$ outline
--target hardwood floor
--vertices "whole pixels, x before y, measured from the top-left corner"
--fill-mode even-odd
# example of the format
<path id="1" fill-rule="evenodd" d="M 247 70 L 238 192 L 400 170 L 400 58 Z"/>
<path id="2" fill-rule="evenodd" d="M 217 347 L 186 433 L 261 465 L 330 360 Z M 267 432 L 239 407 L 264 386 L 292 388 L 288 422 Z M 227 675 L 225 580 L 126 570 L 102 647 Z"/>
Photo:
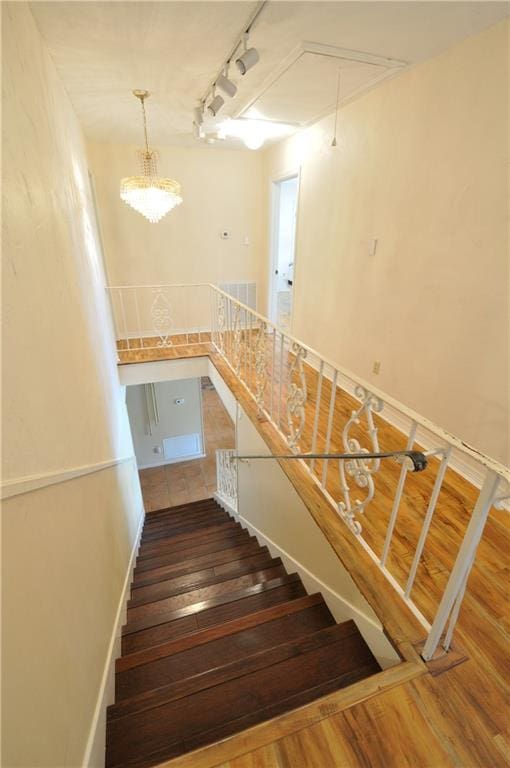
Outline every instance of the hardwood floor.
<path id="1" fill-rule="evenodd" d="M 195 763 L 176 760 L 171 765 L 271 768 L 293 766 L 425 766 L 432 768 L 455 765 L 485 768 L 509 765 L 510 741 L 510 688 L 508 583 L 510 543 L 507 513 L 492 510 L 469 582 L 455 637 L 470 659 L 438 677 L 424 675 L 330 717 L 325 714 L 317 722 L 298 725 L 298 732 L 287 735 L 277 728 L 252 738 L 252 750 L 249 731 L 244 739 L 230 742 L 231 753 L 210 750 L 194 756 Z M 280 463 L 336 552 L 378 614 L 394 643 L 417 642 L 421 632 L 366 556 L 307 477 L 306 471 L 294 462 Z M 477 494 L 476 489 L 459 475 L 449 469 L 419 569 L 413 596 L 421 611 L 430 619 L 446 582 Z M 404 586 L 438 464 L 431 461 L 430 471 L 407 477 L 405 497 L 400 509 L 388 563 L 389 571 Z M 376 496 L 363 519 L 364 536 L 377 554 L 381 551 L 399 468 L 387 461 L 376 477 Z M 184 356 L 208 354 L 273 452 L 283 450 L 284 442 L 270 423 L 258 421 L 254 404 L 220 356 L 208 344 L 186 348 Z M 356 402 L 338 389 L 330 450 L 341 449 L 341 429 Z M 377 416 L 381 449 L 404 447 L 405 439 L 397 430 Z M 309 366 L 305 367 L 308 387 L 307 422 L 312 425 L 318 374 Z M 329 464 L 327 489 L 334 498 L 341 498 L 336 468 Z M 154 358 L 147 352 L 121 354 L 125 363 Z M 324 444 L 327 413 L 321 405 L 319 451 Z M 161 349 L 156 352 L 158 359 L 181 356 L 176 348 L 167 355 Z M 302 450 L 310 448 L 311 433 L 309 427 L 303 435 Z M 324 382 L 323 394 L 330 385 Z"/>

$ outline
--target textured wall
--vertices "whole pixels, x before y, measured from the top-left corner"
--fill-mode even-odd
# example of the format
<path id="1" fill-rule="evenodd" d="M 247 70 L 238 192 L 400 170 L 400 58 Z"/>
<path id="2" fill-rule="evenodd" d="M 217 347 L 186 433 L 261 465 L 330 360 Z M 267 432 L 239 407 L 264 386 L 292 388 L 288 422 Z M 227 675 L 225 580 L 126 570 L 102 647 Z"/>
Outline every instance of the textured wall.
<path id="1" fill-rule="evenodd" d="M 509 341 L 508 242 L 506 200 L 508 188 L 508 24 L 503 22 L 382 85 L 339 111 L 338 147 L 332 149 L 333 115 L 307 131 L 266 151 L 266 180 L 300 166 L 302 170 L 295 272 L 294 335 L 496 459 L 508 461 L 508 373 Z M 376 256 L 369 256 L 369 239 L 378 238 Z M 381 360 L 380 376 L 373 376 L 372 365 Z"/>
<path id="2" fill-rule="evenodd" d="M 159 174 L 177 179 L 182 185 L 183 203 L 158 223 L 153 225 L 119 199 L 120 178 L 138 173 L 138 164 L 135 147 L 115 145 L 88 145 L 88 153 L 97 199 L 109 280 L 110 284 L 132 284 L 261 281 L 263 267 L 265 198 L 263 194 L 262 167 L 258 152 L 199 148 L 177 148 L 159 147 Z M 222 241 L 220 234 L 223 229 L 230 230 L 230 238 Z M 135 109 L 133 119 L 140 119 Z M 244 245 L 245 237 L 249 238 L 249 245 Z"/>
<path id="3" fill-rule="evenodd" d="M 12 481 L 107 462 L 133 454 L 126 410 L 118 380 L 100 256 L 97 243 L 81 130 L 32 19 L 28 3 L 3 3 L 3 357 L 3 479 Z M 81 766 L 90 733 L 117 610 L 142 507 L 136 466 L 131 462 L 12 498 L 4 503 L 2 512 L 3 540 L 3 764 L 7 766 Z"/>

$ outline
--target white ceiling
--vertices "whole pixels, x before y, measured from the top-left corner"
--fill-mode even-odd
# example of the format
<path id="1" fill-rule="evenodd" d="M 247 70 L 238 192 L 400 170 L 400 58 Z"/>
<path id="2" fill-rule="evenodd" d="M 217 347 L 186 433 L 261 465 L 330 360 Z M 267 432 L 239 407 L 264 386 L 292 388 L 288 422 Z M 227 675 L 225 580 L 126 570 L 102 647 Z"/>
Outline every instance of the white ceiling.
<path id="1" fill-rule="evenodd" d="M 139 104 L 131 94 L 132 88 L 146 88 L 153 94 L 147 104 L 149 136 L 153 145 L 192 144 L 192 111 L 231 48 L 257 3 L 245 0 L 226 2 L 196 2 L 192 0 L 164 2 L 33 2 L 30 6 L 88 138 L 100 142 L 140 144 L 141 136 Z M 271 119 L 289 119 L 289 99 L 308 120 L 333 103 L 336 87 L 336 68 L 321 76 L 322 102 L 311 87 L 300 89 L 291 84 L 286 93 L 282 77 L 273 93 L 269 87 L 285 61 L 305 41 L 397 59 L 412 65 L 440 53 L 454 43 L 489 26 L 508 14 L 508 2 L 338 2 L 269 0 L 259 17 L 249 40 L 260 52 L 260 62 L 242 78 L 237 76 L 238 93 L 234 99 L 227 99 L 220 117 L 240 114 L 250 105 L 262 112 L 270 95 Z M 278 116 L 278 99 L 282 100 L 282 115 Z"/>

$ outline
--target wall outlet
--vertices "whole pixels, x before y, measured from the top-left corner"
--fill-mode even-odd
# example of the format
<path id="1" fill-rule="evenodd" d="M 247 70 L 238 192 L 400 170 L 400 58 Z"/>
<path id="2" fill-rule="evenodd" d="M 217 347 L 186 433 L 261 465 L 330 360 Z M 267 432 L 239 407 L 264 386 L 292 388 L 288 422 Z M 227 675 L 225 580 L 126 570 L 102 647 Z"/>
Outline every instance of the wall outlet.
<path id="1" fill-rule="evenodd" d="M 377 375 L 380 371 L 381 363 L 380 361 L 374 361 L 373 366 L 373 370 L 372 368 L 373 373 Z"/>

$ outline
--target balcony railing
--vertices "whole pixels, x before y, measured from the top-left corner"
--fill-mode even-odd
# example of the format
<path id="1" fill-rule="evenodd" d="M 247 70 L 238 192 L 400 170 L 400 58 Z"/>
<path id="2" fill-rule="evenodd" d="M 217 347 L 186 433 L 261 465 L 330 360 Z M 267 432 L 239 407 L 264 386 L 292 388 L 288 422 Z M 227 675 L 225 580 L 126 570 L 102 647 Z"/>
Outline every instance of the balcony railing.
<path id="1" fill-rule="evenodd" d="M 339 515 L 429 634 L 422 655 L 428 661 L 440 643 L 448 651 L 480 537 L 492 507 L 502 508 L 509 497 L 510 469 L 473 449 L 443 429 L 323 356 L 223 291 L 210 284 L 187 285 L 116 286 L 109 288 L 120 354 L 150 350 L 166 350 L 185 345 L 206 344 L 223 358 L 254 400 L 260 414 L 269 420 L 285 440 L 291 454 L 308 454 L 300 458 L 338 510 Z M 462 541 L 431 622 L 419 608 L 414 597 L 426 544 L 452 466 L 472 467 L 481 488 L 462 532 Z M 415 509 L 420 522 L 409 571 L 404 581 L 394 573 L 398 560 L 394 550 L 395 532 L 403 506 Z M 427 486 L 413 487 L 407 461 L 394 470 L 381 470 L 381 454 L 397 450 L 410 451 L 422 450 L 429 462 Z M 218 480 L 227 494 L 234 493 L 232 470 L 236 458 L 231 454 L 220 459 Z M 377 522 L 384 520 L 383 540 L 376 540 L 367 511 L 377 509 Z M 392 431 L 392 444 L 384 446 L 379 435 L 383 424 L 398 424 L 398 432 Z M 330 454 L 356 454 L 347 460 L 336 460 Z M 395 433 L 403 445 L 394 445 Z"/>

